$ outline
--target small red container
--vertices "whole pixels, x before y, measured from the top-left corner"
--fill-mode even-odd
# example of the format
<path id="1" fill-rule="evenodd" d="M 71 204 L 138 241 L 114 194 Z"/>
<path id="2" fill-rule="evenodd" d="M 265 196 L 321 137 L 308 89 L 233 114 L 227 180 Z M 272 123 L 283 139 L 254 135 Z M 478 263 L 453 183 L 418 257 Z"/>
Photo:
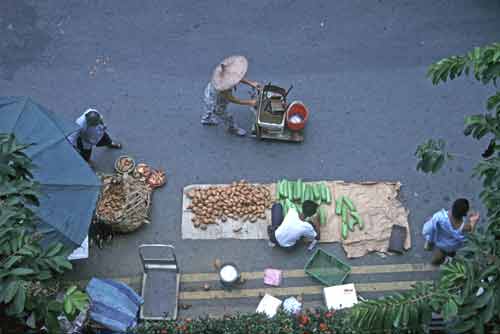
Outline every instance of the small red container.
<path id="1" fill-rule="evenodd" d="M 302 102 L 298 101 L 293 101 L 289 106 L 287 110 L 287 126 L 290 130 L 294 131 L 298 131 L 303 129 L 308 119 L 308 116 L 309 112 L 305 105 Z M 295 115 L 299 116 L 302 120 L 303 121 L 297 123 L 290 122 L 290 118 Z"/>

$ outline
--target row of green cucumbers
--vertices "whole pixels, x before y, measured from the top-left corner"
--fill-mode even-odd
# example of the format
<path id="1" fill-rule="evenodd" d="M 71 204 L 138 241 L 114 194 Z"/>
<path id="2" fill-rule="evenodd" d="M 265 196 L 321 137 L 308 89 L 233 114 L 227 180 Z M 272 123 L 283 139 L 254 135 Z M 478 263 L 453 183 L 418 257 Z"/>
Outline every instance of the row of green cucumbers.
<path id="1" fill-rule="evenodd" d="M 348 231 L 354 232 L 354 226 L 358 225 L 361 231 L 364 227 L 364 223 L 356 209 L 351 199 L 346 196 L 340 196 L 335 202 L 335 213 L 341 217 L 341 235 L 344 240 L 348 237 Z"/>
<path id="2" fill-rule="evenodd" d="M 321 225 L 325 225 L 327 222 L 327 213 L 325 208 L 321 205 L 322 203 L 331 204 L 332 198 L 329 187 L 323 182 L 315 184 L 306 184 L 300 179 L 296 181 L 289 181 L 284 179 L 277 182 L 276 187 L 277 187 L 276 196 L 283 209 L 283 215 L 285 216 L 292 207 L 302 214 L 302 203 L 307 200 L 315 201 L 319 205 L 318 212 L 319 220 Z"/>
<path id="3" fill-rule="evenodd" d="M 332 196 L 329 187 L 323 182 L 318 183 L 314 184 L 306 184 L 300 178 L 296 181 L 289 181 L 285 179 L 277 182 L 277 189 L 276 194 L 277 200 L 289 199 L 291 201 L 297 201 L 301 203 L 307 200 L 315 201 L 319 204 L 324 203 L 331 204 L 332 200 Z"/>

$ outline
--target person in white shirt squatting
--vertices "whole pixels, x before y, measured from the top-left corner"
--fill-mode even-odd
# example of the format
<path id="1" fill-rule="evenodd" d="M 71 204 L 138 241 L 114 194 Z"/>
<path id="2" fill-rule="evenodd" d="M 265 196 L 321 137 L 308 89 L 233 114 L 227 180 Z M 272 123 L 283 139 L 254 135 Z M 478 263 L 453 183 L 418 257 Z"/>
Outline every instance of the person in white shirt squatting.
<path id="1" fill-rule="evenodd" d="M 290 248 L 296 245 L 297 241 L 304 238 L 310 241 L 314 244 L 320 239 L 320 227 L 319 218 L 317 212 L 318 205 L 312 201 L 305 201 L 302 206 L 303 213 L 299 215 L 299 214 L 295 208 L 291 208 L 283 220 L 282 208 L 281 204 L 275 203 L 272 208 L 272 224 L 268 228 L 268 233 L 270 241 L 274 244 L 284 248 Z"/>

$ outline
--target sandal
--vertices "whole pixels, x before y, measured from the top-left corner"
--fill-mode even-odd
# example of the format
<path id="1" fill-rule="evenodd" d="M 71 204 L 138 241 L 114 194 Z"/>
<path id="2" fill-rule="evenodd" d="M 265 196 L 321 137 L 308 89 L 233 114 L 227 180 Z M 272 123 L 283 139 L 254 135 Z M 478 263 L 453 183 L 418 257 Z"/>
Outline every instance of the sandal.
<path id="1" fill-rule="evenodd" d="M 234 126 L 230 127 L 227 130 L 230 134 L 238 136 L 243 137 L 246 135 L 246 131 L 244 129 Z"/>
<path id="2" fill-rule="evenodd" d="M 114 141 L 107 147 L 114 149 L 121 149 L 122 147 L 121 143 L 115 142 Z"/>

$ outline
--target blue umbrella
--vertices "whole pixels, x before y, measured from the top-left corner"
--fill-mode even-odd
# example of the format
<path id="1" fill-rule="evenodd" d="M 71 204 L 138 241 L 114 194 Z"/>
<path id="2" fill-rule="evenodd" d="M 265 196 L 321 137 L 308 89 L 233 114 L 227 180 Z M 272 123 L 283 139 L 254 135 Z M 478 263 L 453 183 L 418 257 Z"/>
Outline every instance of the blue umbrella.
<path id="1" fill-rule="evenodd" d="M 0 97 L 0 133 L 13 133 L 19 143 L 25 144 L 34 143 L 26 149 L 26 153 L 37 167 L 33 172 L 34 179 L 39 182 L 41 186 L 40 206 L 36 210 L 40 223 L 38 228 L 44 235 L 43 244 L 54 241 L 58 241 L 73 249 L 77 248 L 83 241 L 87 235 L 101 186 L 100 180 L 67 140 L 66 136 L 78 129 L 76 123 L 68 121 L 26 97 Z"/>

